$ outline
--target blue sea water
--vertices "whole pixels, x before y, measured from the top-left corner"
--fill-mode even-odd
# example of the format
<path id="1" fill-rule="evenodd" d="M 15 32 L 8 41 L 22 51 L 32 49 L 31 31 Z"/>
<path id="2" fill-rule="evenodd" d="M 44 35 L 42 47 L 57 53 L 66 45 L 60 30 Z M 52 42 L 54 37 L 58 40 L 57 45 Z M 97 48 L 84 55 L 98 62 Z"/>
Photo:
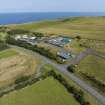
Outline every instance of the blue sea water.
<path id="1" fill-rule="evenodd" d="M 84 16 L 105 16 L 105 13 L 95 13 L 97 12 L 93 13 L 89 13 L 81 12 L 83 13 L 79 12 L 61 12 L 53 13 L 55 12 L 51 13 L 0 13 L 0 25 L 13 24 L 19 24 L 23 23 L 32 22 L 44 20 L 47 20 L 60 18 L 69 17 Z"/>

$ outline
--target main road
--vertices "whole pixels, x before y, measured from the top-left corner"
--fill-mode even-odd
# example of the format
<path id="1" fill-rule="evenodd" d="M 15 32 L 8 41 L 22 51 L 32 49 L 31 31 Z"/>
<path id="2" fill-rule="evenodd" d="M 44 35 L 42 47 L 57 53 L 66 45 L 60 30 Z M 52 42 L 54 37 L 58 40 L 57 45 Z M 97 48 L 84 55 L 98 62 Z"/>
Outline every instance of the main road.
<path id="1" fill-rule="evenodd" d="M 65 74 L 67 77 L 68 75 L 68 78 L 75 82 L 77 84 L 82 88 L 92 95 L 92 96 L 96 98 L 97 101 L 104 105 L 105 105 L 105 97 L 99 93 L 88 84 L 86 83 L 75 75 L 67 71 L 65 66 L 58 64 L 47 58 L 37 53 L 23 48 L 15 46 L 10 46 L 18 50 L 20 50 L 26 53 L 33 55 L 33 56 L 36 55 L 40 57 L 44 60 L 45 64 L 50 64 L 55 67 L 61 72 Z"/>

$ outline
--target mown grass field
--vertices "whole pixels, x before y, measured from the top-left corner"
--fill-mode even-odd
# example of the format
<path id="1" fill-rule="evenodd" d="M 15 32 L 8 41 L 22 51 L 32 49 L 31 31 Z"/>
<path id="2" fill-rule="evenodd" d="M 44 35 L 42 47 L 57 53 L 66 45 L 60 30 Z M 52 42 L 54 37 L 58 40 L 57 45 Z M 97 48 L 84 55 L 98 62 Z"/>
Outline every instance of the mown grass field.
<path id="1" fill-rule="evenodd" d="M 86 73 L 88 73 L 90 75 L 94 76 L 99 80 L 105 81 L 105 60 L 95 56 L 90 55 L 88 56 L 82 60 L 78 66 L 79 71 Z"/>
<path id="2" fill-rule="evenodd" d="M 33 85 L 12 93 L 8 95 L 3 97 L 4 98 L 0 98 L 0 105 L 79 105 L 75 100 L 72 95 L 70 95 L 64 87 L 57 81 L 50 77 L 46 79 L 38 82 Z"/>
<path id="3" fill-rule="evenodd" d="M 78 89 L 82 89 L 80 90 L 84 91 L 85 94 L 84 95 L 85 99 L 90 102 L 91 105 L 102 105 L 96 101 L 96 99 L 87 92 L 80 87 L 66 76 L 62 73 L 61 73 L 54 67 L 48 64 L 46 64 L 46 65 L 42 67 L 42 73 L 45 73 L 51 70 L 54 70 L 57 74 L 61 74 L 66 80 L 66 82 L 67 80 L 69 84 L 76 87 Z"/>
<path id="4" fill-rule="evenodd" d="M 15 55 L 19 53 L 17 52 L 16 51 L 12 49 L 8 49 L 8 50 L 1 51 L 0 54 L 0 59 L 10 57 Z"/>

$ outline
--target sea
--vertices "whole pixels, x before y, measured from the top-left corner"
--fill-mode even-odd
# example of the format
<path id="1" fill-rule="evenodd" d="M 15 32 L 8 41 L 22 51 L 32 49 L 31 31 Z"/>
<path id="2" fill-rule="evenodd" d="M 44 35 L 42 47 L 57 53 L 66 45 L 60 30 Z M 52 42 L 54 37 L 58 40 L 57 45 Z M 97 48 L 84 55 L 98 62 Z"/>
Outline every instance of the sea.
<path id="1" fill-rule="evenodd" d="M 41 13 L 40 11 L 40 13 L 36 12 L 38 13 L 32 12 L 34 13 L 0 13 L 0 25 L 15 24 L 19 24 L 31 22 L 35 22 L 45 20 L 49 20 L 63 18 L 73 17 L 88 16 L 105 16 L 105 13 L 101 12 L 100 13 L 96 12 L 90 12 L 92 13 L 88 12 L 45 12 Z"/>

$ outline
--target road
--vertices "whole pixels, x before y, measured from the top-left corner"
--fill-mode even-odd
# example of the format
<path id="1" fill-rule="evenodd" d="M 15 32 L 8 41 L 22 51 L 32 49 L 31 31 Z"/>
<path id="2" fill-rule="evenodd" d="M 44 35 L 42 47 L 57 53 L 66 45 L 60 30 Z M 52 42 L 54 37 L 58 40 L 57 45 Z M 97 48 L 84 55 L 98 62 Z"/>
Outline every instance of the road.
<path id="1" fill-rule="evenodd" d="M 22 51 L 29 54 L 37 56 L 35 55 L 38 54 L 36 55 L 42 57 L 42 61 L 43 59 L 46 64 L 50 64 L 57 68 L 59 71 L 63 73 L 67 76 L 68 76 L 68 78 L 75 82 L 77 84 L 82 88 L 92 95 L 92 96 L 96 98 L 97 101 L 104 105 L 105 105 L 105 97 L 103 96 L 95 90 L 88 84 L 86 83 L 75 75 L 71 73 L 66 70 L 65 66 L 58 64 L 47 58 L 35 52 L 22 48 L 14 46 L 10 46 L 12 47 Z"/>

